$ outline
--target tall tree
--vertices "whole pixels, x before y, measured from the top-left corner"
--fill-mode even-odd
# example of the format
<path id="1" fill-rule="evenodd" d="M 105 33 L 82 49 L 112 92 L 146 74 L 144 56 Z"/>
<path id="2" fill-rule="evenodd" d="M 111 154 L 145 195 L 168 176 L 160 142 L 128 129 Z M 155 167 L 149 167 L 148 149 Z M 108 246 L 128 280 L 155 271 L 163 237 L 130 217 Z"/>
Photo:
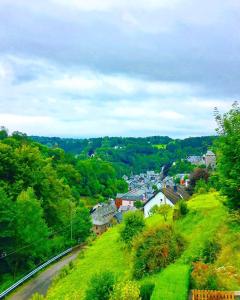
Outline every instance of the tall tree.
<path id="1" fill-rule="evenodd" d="M 221 189 L 222 193 L 228 197 L 228 203 L 230 207 L 240 209 L 240 143 L 240 106 L 236 101 L 233 105 L 231 110 L 223 115 L 220 114 L 216 108 L 215 112 L 215 116 L 218 126 L 217 131 L 221 137 L 217 143 L 218 145 L 218 160 L 217 169 L 220 177 Z"/>
<path id="2" fill-rule="evenodd" d="M 41 207 L 39 200 L 37 200 L 32 188 L 28 188 L 26 191 L 22 191 L 18 197 L 16 203 L 16 223 L 15 227 L 16 231 L 15 234 L 16 244 L 15 242 L 17 252 L 15 254 L 13 258 L 15 262 L 14 273 L 16 274 L 20 266 L 22 267 L 27 265 L 32 266 L 40 262 L 45 259 L 49 250 L 48 247 L 49 243 L 48 242 L 49 231 L 45 221 L 43 217 L 43 210 Z"/>

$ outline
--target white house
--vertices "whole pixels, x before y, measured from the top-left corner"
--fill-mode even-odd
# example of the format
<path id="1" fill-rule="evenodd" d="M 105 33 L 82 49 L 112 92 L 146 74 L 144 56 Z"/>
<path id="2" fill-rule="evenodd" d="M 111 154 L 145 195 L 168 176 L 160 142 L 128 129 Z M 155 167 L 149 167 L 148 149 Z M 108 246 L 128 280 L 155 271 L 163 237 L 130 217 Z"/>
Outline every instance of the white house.
<path id="1" fill-rule="evenodd" d="M 185 190 L 180 187 L 175 188 L 169 187 L 168 188 L 164 188 L 152 197 L 147 201 L 145 203 L 143 209 L 144 207 L 144 218 L 149 217 L 151 208 L 155 206 L 156 205 L 169 204 L 167 205 L 174 206 L 179 200 L 184 199 L 188 199 L 189 195 L 188 194 Z"/>
<path id="2" fill-rule="evenodd" d="M 156 205 L 167 204 L 171 206 L 175 205 L 162 193 L 164 192 L 159 192 L 147 201 L 144 205 L 144 217 L 147 218 L 150 214 L 150 209 Z"/>

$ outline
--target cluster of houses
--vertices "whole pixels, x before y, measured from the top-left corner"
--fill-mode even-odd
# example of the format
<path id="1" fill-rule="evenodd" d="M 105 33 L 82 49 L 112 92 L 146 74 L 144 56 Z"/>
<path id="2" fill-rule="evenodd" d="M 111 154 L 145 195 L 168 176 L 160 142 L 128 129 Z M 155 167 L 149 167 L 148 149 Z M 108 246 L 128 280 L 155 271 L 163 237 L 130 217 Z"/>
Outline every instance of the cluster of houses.
<path id="1" fill-rule="evenodd" d="M 108 203 L 102 203 L 97 205 L 92 209 L 91 213 L 93 224 L 93 230 L 98 235 L 105 231 L 114 224 L 122 221 L 123 216 L 125 212 L 139 209 L 143 210 L 145 218 L 149 216 L 151 208 L 156 205 L 167 204 L 173 206 L 181 199 L 186 199 L 189 197 L 187 192 L 181 186 L 176 186 L 172 177 L 163 177 L 161 173 L 156 173 L 153 171 L 149 171 L 138 175 L 133 175 L 129 177 L 125 176 L 124 177 L 129 186 L 129 191 L 125 193 L 118 193 L 115 200 L 111 199 Z"/>
<path id="2" fill-rule="evenodd" d="M 156 205 L 167 204 L 173 207 L 179 200 L 183 199 L 187 200 L 190 196 L 186 190 L 189 181 L 187 178 L 187 174 L 179 174 L 174 177 L 179 177 L 180 181 L 177 185 L 172 177 L 164 177 L 162 172 L 158 173 L 151 171 L 147 171 L 146 173 L 142 173 L 138 175 L 133 175 L 129 176 L 124 175 L 123 179 L 128 183 L 129 191 L 125 193 L 117 193 L 115 200 L 111 199 L 108 203 L 101 203 L 92 208 L 91 214 L 93 223 L 93 230 L 98 235 L 106 231 L 108 227 L 121 222 L 124 214 L 128 211 L 140 209 L 144 211 L 143 212 L 146 219 L 150 214 L 151 208 Z M 216 156 L 212 151 L 208 151 L 204 156 L 189 156 L 186 160 L 195 165 L 205 165 L 214 169 L 216 166 Z"/>

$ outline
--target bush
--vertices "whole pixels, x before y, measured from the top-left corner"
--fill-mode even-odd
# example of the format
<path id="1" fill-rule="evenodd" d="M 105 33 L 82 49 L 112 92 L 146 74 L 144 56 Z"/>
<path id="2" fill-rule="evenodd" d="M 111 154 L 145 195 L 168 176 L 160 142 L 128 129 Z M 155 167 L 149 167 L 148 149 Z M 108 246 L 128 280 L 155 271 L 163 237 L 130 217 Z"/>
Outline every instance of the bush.
<path id="1" fill-rule="evenodd" d="M 193 263 L 193 270 L 191 274 L 191 287 L 194 289 L 205 289 L 214 290 L 218 289 L 217 278 L 217 276 L 216 271 L 212 265 L 208 265 L 204 263 L 200 262 L 197 262 Z"/>
<path id="2" fill-rule="evenodd" d="M 91 279 L 89 284 L 89 288 L 87 289 L 86 294 L 85 300 L 108 300 L 112 291 L 113 291 L 114 282 L 115 282 L 113 273 L 112 273 L 108 271 L 105 271 L 94 275 Z"/>
<path id="3" fill-rule="evenodd" d="M 140 295 L 140 291 L 138 286 L 136 282 L 130 281 L 126 281 L 128 282 L 121 282 L 115 285 L 114 288 L 113 292 L 110 298 L 110 300 L 141 300 Z"/>
<path id="4" fill-rule="evenodd" d="M 184 200 L 180 200 L 177 205 L 177 209 L 174 210 L 173 217 L 174 219 L 178 219 L 186 215 L 188 212 L 189 211 L 187 206 L 187 202 Z"/>
<path id="5" fill-rule="evenodd" d="M 154 283 L 145 283 L 143 284 L 142 284 L 140 288 L 140 292 L 141 300 L 150 300 L 151 298 L 151 296 L 153 292 L 155 285 Z"/>
<path id="6" fill-rule="evenodd" d="M 221 249 L 221 247 L 219 243 L 215 240 L 207 240 L 205 243 L 204 248 L 202 250 L 201 256 L 204 263 L 212 263 L 216 260 L 217 256 Z"/>
<path id="7" fill-rule="evenodd" d="M 143 207 L 143 202 L 139 200 L 138 200 L 134 202 L 134 206 L 139 209 Z"/>
<path id="8" fill-rule="evenodd" d="M 144 217 L 143 218 L 143 213 L 139 211 L 130 211 L 124 215 L 124 219 L 123 226 L 120 232 L 121 239 L 122 239 L 126 244 L 131 245 L 133 238 L 142 231 L 145 226 Z"/>
<path id="9" fill-rule="evenodd" d="M 185 216 L 188 212 L 187 202 L 185 200 L 181 200 L 178 202 L 178 206 L 180 213 L 181 216 Z"/>
<path id="10" fill-rule="evenodd" d="M 138 279 L 142 277 L 147 274 L 150 274 L 159 271 L 165 267 L 179 257 L 184 247 L 184 242 L 182 238 L 179 234 L 175 233 L 171 225 L 161 225 L 155 228 L 151 228 L 144 232 L 142 236 L 136 241 L 134 247 L 135 251 L 134 264 L 134 268 L 133 273 L 134 277 Z"/>

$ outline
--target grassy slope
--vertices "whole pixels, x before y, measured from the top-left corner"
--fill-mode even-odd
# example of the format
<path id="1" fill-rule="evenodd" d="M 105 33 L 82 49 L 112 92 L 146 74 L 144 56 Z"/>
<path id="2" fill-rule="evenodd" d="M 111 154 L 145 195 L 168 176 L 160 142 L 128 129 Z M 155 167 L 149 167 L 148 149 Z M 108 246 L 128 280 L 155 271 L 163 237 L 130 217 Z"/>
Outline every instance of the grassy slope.
<path id="1" fill-rule="evenodd" d="M 48 299 L 83 299 L 85 290 L 86 290 L 89 279 L 97 272 L 104 270 L 109 270 L 116 274 L 117 277 L 128 277 L 129 273 L 129 257 L 127 252 L 126 254 L 122 248 L 122 244 L 118 241 L 119 235 L 118 236 L 117 226 L 104 234 L 94 242 L 94 245 L 85 250 L 84 255 L 77 262 L 75 267 L 68 276 L 62 279 L 49 291 L 48 295 Z"/>
<path id="2" fill-rule="evenodd" d="M 152 296 L 152 300 L 185 300 L 187 296 L 189 283 L 189 274 L 191 262 L 195 257 L 198 257 L 200 250 L 206 240 L 220 232 L 224 235 L 224 231 L 228 230 L 224 226 L 228 214 L 222 205 L 217 194 L 208 194 L 195 196 L 189 202 L 190 211 L 185 218 L 175 222 L 176 229 L 182 233 L 187 242 L 187 246 L 181 258 L 161 272 L 152 276 L 147 277 L 141 280 L 141 282 L 150 281 L 155 282 L 155 288 Z M 83 296 L 90 278 L 96 272 L 103 270 L 109 270 L 113 272 L 120 278 L 130 278 L 131 274 L 131 256 L 123 250 L 121 243 L 118 239 L 118 227 L 114 227 L 95 241 L 85 252 L 85 256 L 77 261 L 76 268 L 71 271 L 71 274 L 60 281 L 50 289 L 47 299 L 84 299 Z M 157 215 L 147 219 L 147 225 L 150 226 L 163 222 L 162 217 Z M 229 260 L 235 261 L 237 267 L 240 263 L 238 248 L 235 246 L 235 252 L 229 250 L 235 256 Z M 235 232 L 230 238 L 229 232 L 221 239 L 225 244 L 236 239 Z M 220 263 L 225 264 L 224 257 L 223 254 Z M 232 283 L 234 287 L 237 288 L 237 284 Z"/>

